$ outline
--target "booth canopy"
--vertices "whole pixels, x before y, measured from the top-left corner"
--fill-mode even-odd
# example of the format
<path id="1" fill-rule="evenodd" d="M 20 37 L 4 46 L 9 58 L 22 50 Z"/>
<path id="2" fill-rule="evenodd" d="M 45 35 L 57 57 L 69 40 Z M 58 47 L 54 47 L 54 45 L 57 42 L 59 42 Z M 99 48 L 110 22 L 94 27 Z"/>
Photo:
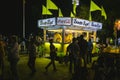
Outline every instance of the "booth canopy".
<path id="1" fill-rule="evenodd" d="M 76 30 L 74 29 L 81 30 L 87 30 L 88 32 L 88 30 L 92 31 L 96 31 L 102 29 L 102 23 L 93 21 L 91 21 L 83 19 L 76 18 L 66 17 L 59 17 L 55 18 L 56 17 L 52 18 L 42 19 L 38 20 L 38 27 L 44 29 L 48 30 L 55 29 L 63 29 L 61 28 L 71 29 Z"/>

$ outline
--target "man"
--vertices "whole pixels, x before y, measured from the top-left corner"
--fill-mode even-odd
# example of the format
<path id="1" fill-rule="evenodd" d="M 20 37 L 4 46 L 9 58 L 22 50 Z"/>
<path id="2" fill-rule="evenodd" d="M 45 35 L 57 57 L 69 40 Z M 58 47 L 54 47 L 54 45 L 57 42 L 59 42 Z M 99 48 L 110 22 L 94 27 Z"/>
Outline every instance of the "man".
<path id="1" fill-rule="evenodd" d="M 36 54 L 36 41 L 35 37 L 34 37 L 30 39 L 29 48 L 28 46 L 29 54 L 28 67 L 29 67 L 31 71 L 32 71 L 30 75 L 34 75 L 36 71 L 35 64 L 37 52 Z"/>
<path id="2" fill-rule="evenodd" d="M 50 44 L 50 58 L 51 60 L 46 67 L 45 66 L 46 72 L 47 72 L 50 65 L 53 65 L 53 71 L 57 71 L 55 63 L 56 54 L 58 54 L 56 52 L 57 50 L 53 44 L 53 39 L 51 39 L 49 40 Z"/>
<path id="3" fill-rule="evenodd" d="M 84 38 L 84 35 L 80 35 L 82 36 L 78 37 L 78 44 L 80 48 L 80 53 L 79 53 L 82 58 L 83 58 L 84 62 L 84 67 L 86 67 L 87 62 L 86 57 L 87 59 L 87 42 Z"/>
<path id="4" fill-rule="evenodd" d="M 93 44 L 90 38 L 88 42 L 88 47 L 87 58 L 87 62 L 88 64 L 92 62 L 92 56 Z"/>
<path id="5" fill-rule="evenodd" d="M 74 73 L 77 71 L 78 67 L 79 63 L 78 65 L 79 61 L 79 57 L 80 59 L 79 54 L 80 48 L 79 47 L 77 38 L 73 38 L 72 41 L 71 45 L 70 43 L 69 46 L 67 48 L 67 52 L 69 52 L 69 58 L 70 62 L 69 67 L 69 72 L 72 73 L 73 69 L 72 71 L 72 66 L 74 63 Z"/>

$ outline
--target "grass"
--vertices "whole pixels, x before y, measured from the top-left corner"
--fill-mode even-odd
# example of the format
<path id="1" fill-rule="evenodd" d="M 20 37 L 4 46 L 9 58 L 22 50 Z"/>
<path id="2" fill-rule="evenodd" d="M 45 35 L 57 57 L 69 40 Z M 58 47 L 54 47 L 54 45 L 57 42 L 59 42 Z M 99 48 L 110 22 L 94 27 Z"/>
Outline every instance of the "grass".
<path id="1" fill-rule="evenodd" d="M 37 71 L 34 76 L 31 76 L 29 75 L 31 71 L 30 70 L 27 65 L 28 57 L 27 55 L 21 55 L 20 57 L 20 61 L 18 63 L 18 72 L 20 79 L 21 80 L 70 80 L 72 76 L 70 76 L 72 75 L 68 73 L 68 66 L 64 65 L 66 64 L 60 64 L 57 60 L 56 62 L 56 66 L 58 70 L 57 72 L 53 72 L 52 66 L 49 68 L 48 73 L 45 73 L 45 66 L 49 63 L 50 59 L 46 58 L 41 58 L 37 57 L 36 62 L 36 69 Z M 11 79 L 10 76 L 10 68 L 9 63 L 6 58 L 5 63 L 5 80 L 9 80 Z"/>

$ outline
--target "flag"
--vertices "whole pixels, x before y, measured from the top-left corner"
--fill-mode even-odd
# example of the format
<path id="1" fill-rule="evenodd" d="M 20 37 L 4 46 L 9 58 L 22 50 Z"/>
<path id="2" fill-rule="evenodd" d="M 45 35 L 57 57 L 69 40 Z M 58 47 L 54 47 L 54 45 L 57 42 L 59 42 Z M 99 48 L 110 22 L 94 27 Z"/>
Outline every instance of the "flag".
<path id="1" fill-rule="evenodd" d="M 76 13 L 76 9 L 77 5 L 76 4 L 76 0 L 73 5 L 73 11 L 75 15 Z"/>
<path id="2" fill-rule="evenodd" d="M 97 5 L 91 0 L 90 6 L 89 19 L 90 20 L 92 20 L 91 12 L 93 11 L 100 10 L 101 12 L 101 8 Z"/>
<path id="3" fill-rule="evenodd" d="M 107 16 L 105 11 L 102 5 L 101 9 L 102 8 L 101 12 L 101 16 L 104 16 L 105 20 L 107 19 Z"/>
<path id="4" fill-rule="evenodd" d="M 47 15 L 45 14 L 49 15 L 53 15 L 52 14 L 43 4 L 42 6 L 42 15 Z"/>
<path id="5" fill-rule="evenodd" d="M 72 11 L 70 14 L 70 17 L 75 17 L 75 16 Z"/>
<path id="6" fill-rule="evenodd" d="M 99 10 L 101 11 L 101 8 L 98 6 L 91 0 L 90 9 L 90 11 L 94 11 Z"/>
<path id="7" fill-rule="evenodd" d="M 51 0 L 47 0 L 47 9 L 52 9 L 57 10 L 58 8 Z"/>
<path id="8" fill-rule="evenodd" d="M 59 11 L 58 14 L 59 12 L 59 17 L 63 17 L 63 15 L 60 8 L 59 7 Z"/>

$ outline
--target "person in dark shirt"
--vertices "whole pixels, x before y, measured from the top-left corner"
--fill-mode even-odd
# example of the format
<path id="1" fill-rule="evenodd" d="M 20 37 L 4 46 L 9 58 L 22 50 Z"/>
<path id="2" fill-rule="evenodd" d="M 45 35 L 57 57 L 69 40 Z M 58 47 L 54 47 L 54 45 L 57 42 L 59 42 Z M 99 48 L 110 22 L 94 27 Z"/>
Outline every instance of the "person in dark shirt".
<path id="1" fill-rule="evenodd" d="M 46 67 L 45 66 L 46 72 L 47 72 L 50 65 L 53 65 L 53 71 L 57 71 L 55 63 L 56 54 L 57 54 L 56 52 L 57 48 L 55 48 L 54 44 L 53 46 L 53 39 L 51 39 L 49 40 L 50 44 L 50 58 L 51 60 Z"/>
<path id="2" fill-rule="evenodd" d="M 36 42 L 34 41 L 36 41 L 34 37 L 30 39 L 30 42 L 28 47 L 29 53 L 28 67 L 32 70 L 30 71 L 32 71 L 30 75 L 34 75 L 34 74 L 36 71 L 35 67 L 36 55 L 37 55 L 36 50 Z"/>
<path id="3" fill-rule="evenodd" d="M 87 53 L 87 63 L 91 63 L 92 61 L 92 56 L 93 44 L 91 40 L 92 39 L 89 39 L 88 44 L 88 49 L 87 47 L 88 52 Z"/>
<path id="4" fill-rule="evenodd" d="M 79 61 L 79 57 L 80 59 L 79 54 L 80 48 L 79 47 L 77 38 L 73 38 L 72 40 L 72 44 L 71 42 L 67 48 L 67 52 L 69 53 L 69 58 L 70 62 L 69 67 L 69 71 L 71 74 L 73 70 L 72 71 L 72 66 L 74 63 L 74 72 L 73 73 L 75 73 L 78 69 L 77 70 L 79 63 L 78 65 Z"/>
<path id="5" fill-rule="evenodd" d="M 84 35 L 80 35 L 82 36 L 78 37 L 78 44 L 80 48 L 80 56 L 83 58 L 84 62 L 84 67 L 86 67 L 87 62 L 86 57 L 87 59 L 87 42 L 84 38 Z"/>

